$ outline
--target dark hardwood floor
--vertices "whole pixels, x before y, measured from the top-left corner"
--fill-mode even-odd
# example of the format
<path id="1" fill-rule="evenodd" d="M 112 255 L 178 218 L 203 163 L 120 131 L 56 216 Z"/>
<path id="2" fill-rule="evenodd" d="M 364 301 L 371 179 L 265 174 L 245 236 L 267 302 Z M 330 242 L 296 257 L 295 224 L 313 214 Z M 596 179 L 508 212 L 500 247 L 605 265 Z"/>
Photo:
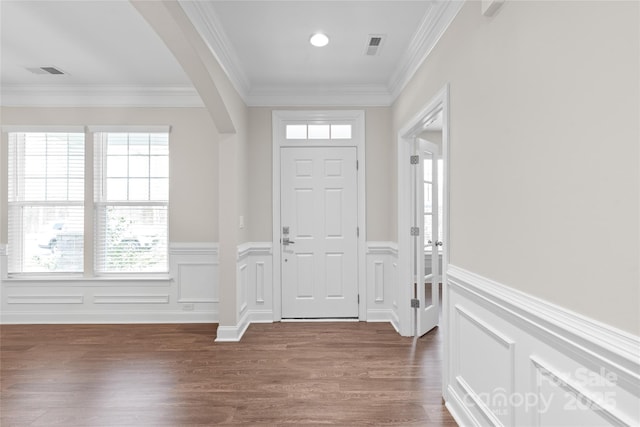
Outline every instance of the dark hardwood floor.
<path id="1" fill-rule="evenodd" d="M 427 426 L 456 425 L 441 401 L 441 353 L 440 334 L 437 329 L 417 340 L 401 337 L 387 323 L 276 323 L 251 325 L 240 343 L 214 343 L 216 324 L 128 325 L 5 325 L 0 327 L 0 426 L 208 426 L 216 424 L 277 425 L 329 424 L 346 426 L 375 425 Z"/>

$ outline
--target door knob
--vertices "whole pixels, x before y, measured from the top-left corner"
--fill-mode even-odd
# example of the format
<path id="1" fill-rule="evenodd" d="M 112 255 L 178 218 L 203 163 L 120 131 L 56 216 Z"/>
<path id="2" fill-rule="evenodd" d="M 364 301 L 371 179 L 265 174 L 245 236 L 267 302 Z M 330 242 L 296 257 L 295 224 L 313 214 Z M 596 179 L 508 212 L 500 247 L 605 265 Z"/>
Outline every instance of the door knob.
<path id="1" fill-rule="evenodd" d="M 286 246 L 286 245 L 295 244 L 295 242 L 290 240 L 289 237 L 284 237 L 282 240 L 282 244 Z"/>
<path id="2" fill-rule="evenodd" d="M 437 246 L 443 246 L 443 242 L 442 241 L 438 241 L 434 244 Z"/>

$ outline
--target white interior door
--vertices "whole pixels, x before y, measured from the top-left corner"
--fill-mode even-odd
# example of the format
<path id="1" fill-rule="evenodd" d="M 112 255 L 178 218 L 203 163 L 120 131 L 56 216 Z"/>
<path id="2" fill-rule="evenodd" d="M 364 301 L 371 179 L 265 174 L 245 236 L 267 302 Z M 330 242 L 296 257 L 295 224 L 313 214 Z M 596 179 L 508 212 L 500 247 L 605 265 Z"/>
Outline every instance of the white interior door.
<path id="1" fill-rule="evenodd" d="M 281 152 L 281 240 L 282 318 L 358 318 L 357 241 L 357 172 L 355 147 L 282 147 Z"/>
<path id="2" fill-rule="evenodd" d="M 416 142 L 417 153 L 419 160 L 416 170 L 415 179 L 416 198 L 415 211 L 416 225 L 420 231 L 415 243 L 416 256 L 415 281 L 416 287 L 414 291 L 419 302 L 416 321 L 416 336 L 421 336 L 437 326 L 439 318 L 439 305 L 440 261 L 439 250 L 442 245 L 439 235 L 439 207 L 441 203 L 438 184 L 439 148 L 436 144 L 419 139 Z"/>

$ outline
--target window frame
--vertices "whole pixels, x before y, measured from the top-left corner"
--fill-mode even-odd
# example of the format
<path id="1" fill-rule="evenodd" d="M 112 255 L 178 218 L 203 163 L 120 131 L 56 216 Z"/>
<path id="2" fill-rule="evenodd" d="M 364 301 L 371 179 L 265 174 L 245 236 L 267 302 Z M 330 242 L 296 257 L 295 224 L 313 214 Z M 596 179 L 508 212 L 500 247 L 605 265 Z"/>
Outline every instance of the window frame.
<path id="1" fill-rule="evenodd" d="M 54 125 L 5 125 L 0 128 L 3 141 L 8 150 L 9 133 L 82 133 L 84 137 L 84 200 L 71 202 L 76 205 L 83 206 L 84 213 L 83 254 L 83 272 L 9 272 L 5 270 L 5 276 L 3 280 L 19 282 L 34 280 L 53 283 L 63 280 L 69 280 L 73 283 L 79 281 L 84 282 L 96 280 L 114 284 L 121 282 L 159 280 L 169 280 L 171 264 L 169 254 L 170 199 L 169 195 L 171 178 L 170 165 L 171 125 L 101 125 L 97 126 L 77 125 L 66 126 Z M 166 133 L 168 141 L 167 145 L 169 152 L 167 156 L 168 167 L 167 182 L 167 201 L 147 203 L 151 205 L 163 205 L 166 209 L 166 268 L 161 272 L 118 272 L 97 274 L 95 270 L 97 259 L 95 243 L 96 237 L 96 209 L 100 203 L 95 196 L 95 177 L 97 173 L 95 161 L 95 134 L 106 132 L 149 133 Z M 5 188 L 0 190 L 4 207 L 0 213 L 8 222 L 9 216 L 9 179 Z M 11 169 L 7 150 L 2 157 L 6 155 L 7 179 Z M 4 256 L 11 256 L 12 248 L 6 247 Z M 8 233 L 10 233 L 9 224 L 6 224 Z M 24 202 L 11 202 L 15 204 Z"/>
<path id="2" fill-rule="evenodd" d="M 13 242 L 13 248 L 9 248 L 7 263 L 7 277 L 16 278 L 81 277 L 85 274 L 86 264 L 85 248 L 86 236 L 86 229 L 84 212 L 86 208 L 85 203 L 87 197 L 85 184 L 87 175 L 86 166 L 87 155 L 85 130 L 83 126 L 2 126 L 3 137 L 6 136 L 7 150 L 6 164 L 7 170 L 7 183 L 5 199 L 6 205 L 7 235 L 8 241 L 16 227 L 10 227 L 11 217 L 15 215 L 14 220 L 17 224 L 19 239 Z M 26 136 L 26 134 L 83 134 L 83 162 L 82 166 L 83 174 L 83 200 L 25 200 L 26 193 L 24 181 L 29 178 L 25 172 L 26 154 L 23 150 L 22 154 L 17 153 L 19 141 L 15 142 L 16 153 L 11 153 L 11 139 L 14 134 Z M 24 271 L 24 259 L 22 259 L 24 247 L 25 226 L 24 215 L 11 213 L 15 208 L 21 210 L 25 207 L 47 208 L 47 207 L 82 207 L 83 236 L 82 267 L 80 271 Z M 11 256 L 16 253 L 21 253 L 20 257 L 21 271 L 8 272 L 11 265 Z M 9 184 L 12 180 L 15 187 L 11 189 Z M 11 157 L 14 157 L 15 164 L 11 164 Z M 12 193 L 16 200 L 10 201 Z M 67 192 L 69 184 L 67 175 Z M 45 179 L 50 179 L 49 175 Z"/>
<path id="3" fill-rule="evenodd" d="M 154 126 L 150 127 L 144 126 L 109 126 L 105 127 L 90 127 L 91 142 L 93 146 L 93 171 L 94 175 L 93 208 L 94 219 L 93 224 L 94 229 L 93 234 L 92 261 L 93 277 L 146 277 L 167 276 L 170 270 L 169 249 L 169 220 L 170 200 L 169 196 L 170 180 L 170 166 L 167 166 L 167 199 L 162 201 L 153 201 L 107 200 L 105 192 L 107 185 L 107 162 L 108 158 L 106 146 L 107 142 L 106 135 L 110 133 L 133 134 L 166 134 L 167 140 L 167 161 L 170 165 L 170 127 L 166 126 Z M 165 268 L 161 271 L 146 271 L 142 272 L 128 271 L 109 271 L 99 268 L 99 257 L 101 253 L 98 247 L 101 243 L 100 236 L 102 232 L 99 224 L 101 210 L 110 207 L 148 208 L 159 207 L 166 209 L 166 241 L 164 250 Z M 151 170 L 147 179 L 151 179 Z M 128 174 L 126 179 L 132 178 Z M 146 156 L 151 157 L 151 152 Z M 128 153 L 126 157 L 131 157 Z"/>

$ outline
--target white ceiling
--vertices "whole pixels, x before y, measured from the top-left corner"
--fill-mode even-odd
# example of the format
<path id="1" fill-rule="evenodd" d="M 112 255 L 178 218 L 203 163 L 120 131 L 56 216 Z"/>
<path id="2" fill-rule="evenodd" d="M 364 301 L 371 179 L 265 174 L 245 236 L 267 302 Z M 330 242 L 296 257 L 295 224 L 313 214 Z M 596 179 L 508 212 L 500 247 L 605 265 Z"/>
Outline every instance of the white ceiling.
<path id="1" fill-rule="evenodd" d="M 22 93 L 29 101 L 39 92 L 43 98 L 48 94 L 64 92 L 79 95 L 100 92 L 122 93 L 165 88 L 172 90 L 187 90 L 192 87 L 190 81 L 164 44 L 142 17 L 128 1 L 60 1 L 0 0 L 1 51 L 0 82 L 4 97 L 14 98 Z M 65 75 L 37 75 L 29 72 L 26 67 L 54 66 L 69 74 Z M 131 96 L 121 102 L 136 101 Z"/>
<path id="2" fill-rule="evenodd" d="M 429 5 L 427 1 L 325 2 L 299 2 L 219 1 L 205 4 L 215 11 L 246 75 L 251 84 L 251 88 L 291 86 L 295 87 L 373 84 L 387 84 L 427 9 Z M 369 33 L 386 35 L 384 44 L 376 56 L 364 55 Z M 329 36 L 331 42 L 325 48 L 312 47 L 308 39 L 317 30 Z"/>
<path id="3" fill-rule="evenodd" d="M 389 105 L 436 41 L 455 13 L 443 6 L 451 2 L 433 2 L 429 0 L 357 1 L 314 0 L 310 1 L 181 0 L 180 4 L 211 48 L 241 95 L 249 105 L 316 105 L 339 104 L 364 105 Z M 17 105 L 33 103 L 69 105 L 119 104 L 142 105 L 157 102 L 202 105 L 183 70 L 157 35 L 129 2 L 121 0 L 89 1 L 62 1 L 0 0 L 1 52 L 0 79 L 3 105 Z M 384 40 L 377 56 L 364 55 L 369 34 L 384 35 Z M 322 31 L 330 37 L 330 44 L 323 48 L 312 47 L 307 40 L 314 31 Z M 69 74 L 61 76 L 32 74 L 26 67 L 54 66 Z"/>

